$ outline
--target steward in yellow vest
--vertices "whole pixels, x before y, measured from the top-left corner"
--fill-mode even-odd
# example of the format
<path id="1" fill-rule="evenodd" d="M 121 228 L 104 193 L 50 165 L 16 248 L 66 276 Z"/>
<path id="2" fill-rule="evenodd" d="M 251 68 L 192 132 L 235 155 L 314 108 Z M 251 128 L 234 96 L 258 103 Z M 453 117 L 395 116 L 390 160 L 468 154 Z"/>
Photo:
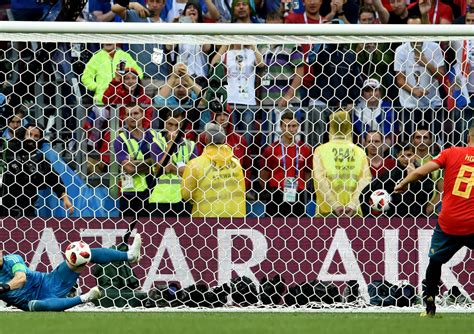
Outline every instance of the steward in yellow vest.
<path id="1" fill-rule="evenodd" d="M 133 104 L 125 107 L 126 116 L 124 128 L 119 131 L 114 143 L 115 160 L 122 166 L 122 172 L 120 178 L 120 182 L 122 194 L 120 201 L 120 207 L 123 216 L 137 217 L 138 216 L 142 217 L 149 216 L 149 212 L 147 202 L 149 195 L 149 182 L 146 180 L 151 178 L 151 173 L 154 162 L 150 155 L 150 147 L 153 139 L 152 130 L 145 130 L 142 125 L 142 121 L 144 116 L 144 111 L 140 106 Z"/>
<path id="2" fill-rule="evenodd" d="M 205 129 L 207 146 L 205 148 L 202 155 L 190 161 L 186 167 L 183 175 L 182 194 L 184 200 L 189 200 L 193 203 L 192 217 L 245 217 L 246 213 L 245 186 L 244 174 L 242 168 L 238 159 L 233 156 L 232 148 L 225 144 L 226 136 L 220 126 L 212 123 L 207 123 Z"/>
<path id="3" fill-rule="evenodd" d="M 352 124 L 349 113 L 345 111 L 340 111 L 330 115 L 329 131 L 330 137 L 329 142 L 319 146 L 315 149 L 313 157 L 313 176 L 316 195 L 317 209 L 317 216 L 324 216 L 332 215 L 337 216 L 348 216 L 361 215 L 361 211 L 359 199 L 362 190 L 370 183 L 372 178 L 368 162 L 368 158 L 364 150 L 356 145 L 352 141 Z"/>
<path id="4" fill-rule="evenodd" d="M 149 204 L 153 211 L 153 216 L 189 216 L 191 209 L 186 207 L 181 195 L 181 185 L 183 172 L 186 165 L 191 159 L 195 157 L 195 142 L 184 138 L 178 143 L 176 152 L 173 152 L 169 162 L 166 166 L 162 166 L 164 173 L 158 176 L 154 187 L 149 198 Z M 184 113 L 181 111 L 174 111 L 167 116 L 165 123 L 165 131 L 160 133 L 154 132 L 152 148 L 152 152 L 161 152 L 161 154 L 156 154 L 156 162 L 161 164 L 164 158 L 164 152 L 168 152 L 178 133 L 180 127 L 180 123 L 184 118 Z"/>

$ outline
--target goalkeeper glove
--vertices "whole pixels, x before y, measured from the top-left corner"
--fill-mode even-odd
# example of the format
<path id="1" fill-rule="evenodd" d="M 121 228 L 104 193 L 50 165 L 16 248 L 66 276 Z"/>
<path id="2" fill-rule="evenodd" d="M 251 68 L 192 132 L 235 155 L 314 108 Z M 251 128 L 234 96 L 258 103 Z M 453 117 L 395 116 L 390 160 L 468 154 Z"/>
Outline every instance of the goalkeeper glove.
<path id="1" fill-rule="evenodd" d="M 11 287 L 7 284 L 0 284 L 0 294 L 6 293 L 11 290 Z"/>
<path id="2" fill-rule="evenodd" d="M 131 0 L 114 0 L 114 3 L 120 5 L 120 6 L 128 8 L 130 1 Z"/>

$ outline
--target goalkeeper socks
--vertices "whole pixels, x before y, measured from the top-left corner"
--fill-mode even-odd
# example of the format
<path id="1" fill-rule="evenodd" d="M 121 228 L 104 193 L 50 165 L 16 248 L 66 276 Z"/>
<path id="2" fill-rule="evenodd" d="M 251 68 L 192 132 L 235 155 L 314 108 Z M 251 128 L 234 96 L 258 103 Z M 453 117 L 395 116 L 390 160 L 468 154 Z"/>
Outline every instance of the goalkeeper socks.
<path id="1" fill-rule="evenodd" d="M 93 263 L 102 264 L 106 264 L 112 262 L 122 261 L 126 261 L 128 260 L 128 256 L 127 252 L 120 251 L 112 249 L 104 248 L 92 248 L 91 251 L 91 262 Z"/>
<path id="2" fill-rule="evenodd" d="M 28 303 L 28 307 L 30 311 L 63 311 L 83 303 L 83 302 L 79 296 L 71 298 L 52 298 L 41 300 L 33 300 Z"/>

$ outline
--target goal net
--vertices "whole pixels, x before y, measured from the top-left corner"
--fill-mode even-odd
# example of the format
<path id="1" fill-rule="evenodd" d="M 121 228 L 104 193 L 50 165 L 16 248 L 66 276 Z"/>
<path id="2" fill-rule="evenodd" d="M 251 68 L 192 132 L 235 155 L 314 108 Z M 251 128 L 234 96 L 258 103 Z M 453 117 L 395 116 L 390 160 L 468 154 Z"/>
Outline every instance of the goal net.
<path id="1" fill-rule="evenodd" d="M 154 24 L 31 23 L 0 22 L 0 79 L 2 203 L 1 238 L 3 252 L 21 254 L 31 269 L 49 273 L 64 260 L 64 251 L 71 241 L 83 240 L 93 247 L 123 247 L 138 231 L 143 236 L 144 256 L 138 265 L 93 266 L 78 279 L 78 290 L 86 291 L 97 283 L 107 294 L 96 304 L 106 308 L 204 307 L 208 308 L 269 306 L 276 308 L 347 309 L 390 306 L 419 308 L 431 239 L 441 207 L 444 174 L 436 172 L 414 184 L 402 195 L 392 193 L 397 181 L 450 145 L 465 145 L 473 111 L 472 30 L 465 26 L 432 26 L 326 25 Z M 443 268 L 438 303 L 447 309 L 470 310 L 474 291 L 472 251 L 463 247 Z M 470 195 L 474 175 L 471 171 L 457 191 Z"/>

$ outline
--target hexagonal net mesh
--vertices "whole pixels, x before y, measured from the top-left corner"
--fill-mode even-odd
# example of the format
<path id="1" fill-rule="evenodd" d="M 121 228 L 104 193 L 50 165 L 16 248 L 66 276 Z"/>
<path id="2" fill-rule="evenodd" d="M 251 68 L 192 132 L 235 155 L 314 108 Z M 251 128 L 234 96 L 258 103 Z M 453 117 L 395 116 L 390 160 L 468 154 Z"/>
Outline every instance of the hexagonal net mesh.
<path id="1" fill-rule="evenodd" d="M 105 294 L 94 303 L 104 308 L 269 306 L 347 309 L 389 306 L 422 306 L 423 281 L 431 253 L 437 253 L 430 241 L 440 212 L 445 182 L 442 168 L 423 177 L 402 194 L 393 192 L 398 181 L 451 146 L 465 146 L 471 126 L 474 80 L 470 67 L 474 62 L 470 33 L 450 35 L 455 30 L 426 27 L 425 35 L 401 28 L 401 36 L 370 29 L 355 31 L 329 25 L 298 32 L 280 24 L 238 34 L 231 24 L 216 32 L 206 25 L 186 31 L 167 27 L 158 32 L 133 24 L 94 26 L 89 24 L 13 25 L 0 24 L 0 101 L 2 129 L 1 172 L 2 252 L 21 255 L 31 270 L 54 273 L 55 267 L 64 268 L 64 251 L 71 241 L 83 240 L 92 247 L 117 248 L 124 252 L 139 231 L 143 242 L 143 257 L 137 265 L 120 262 L 118 255 L 102 258 L 93 252 L 92 263 L 77 280 L 76 290 L 85 291 L 98 284 Z M 451 257 L 443 264 L 437 304 L 469 310 L 474 290 L 472 251 L 467 247 L 472 240 L 448 246 Z M 452 193 L 465 200 L 473 199 L 474 167 L 467 164 Z M 19 301 L 0 296 L 9 305 L 18 306 Z M 51 294 L 58 298 L 65 296 L 64 288 Z M 465 205 L 465 216 L 471 214 L 474 206 Z M 72 291 L 74 281 L 61 278 Z"/>

